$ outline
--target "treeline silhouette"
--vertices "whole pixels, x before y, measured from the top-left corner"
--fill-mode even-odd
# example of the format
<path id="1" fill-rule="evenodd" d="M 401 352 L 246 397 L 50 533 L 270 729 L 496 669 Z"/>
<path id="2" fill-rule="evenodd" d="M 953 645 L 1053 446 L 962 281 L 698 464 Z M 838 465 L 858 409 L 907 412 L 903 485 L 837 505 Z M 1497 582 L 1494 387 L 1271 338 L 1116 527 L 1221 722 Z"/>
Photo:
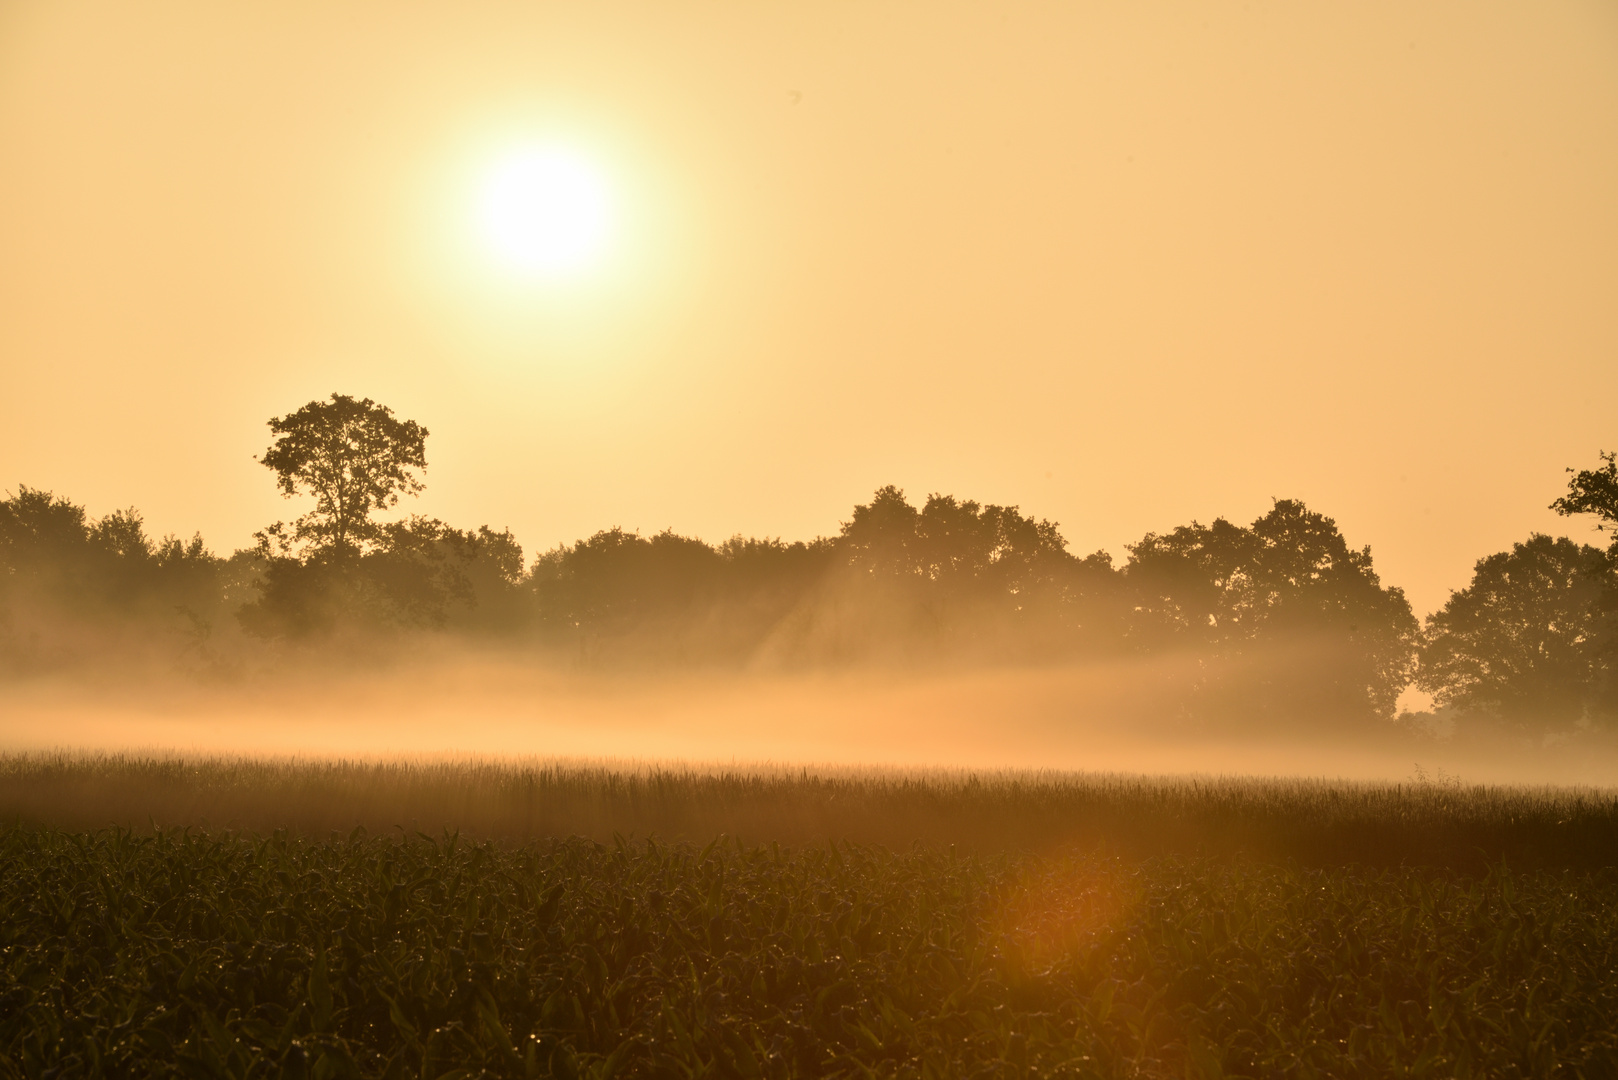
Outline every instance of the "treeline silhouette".
<path id="1" fill-rule="evenodd" d="M 432 635 L 584 668 L 1007 664 L 1163 660 L 1156 677 L 1173 691 L 1161 700 L 1183 715 L 1318 724 L 1393 718 L 1399 694 L 1414 682 L 1451 713 L 1530 731 L 1575 730 L 1618 722 L 1618 539 L 1608 550 L 1539 535 L 1479 562 L 1472 582 L 1421 625 L 1401 590 L 1380 582 L 1368 548 L 1352 548 L 1331 518 L 1286 499 L 1246 527 L 1221 519 L 1142 537 L 1119 566 L 1104 552 L 1075 557 L 1055 523 L 1002 506 L 934 494 L 917 506 L 891 485 L 855 507 L 836 535 L 803 542 L 735 537 L 716 545 L 667 531 L 647 536 L 613 527 L 529 560 L 510 531 L 462 530 L 420 515 L 383 523 L 372 515 L 420 489 L 427 432 L 370 401 L 336 396 L 270 423 L 277 440 L 262 459 L 287 495 L 313 494 L 316 507 L 297 522 L 266 527 L 253 547 L 219 558 L 199 538 L 152 540 L 133 508 L 94 519 L 70 500 L 24 486 L 0 503 L 0 661 L 13 673 L 43 671 L 116 656 L 148 656 L 217 675 L 272 653 L 340 659 Z M 1612 454 L 1596 469 L 1577 473 L 1556 509 L 1618 523 L 1618 483 Z"/>

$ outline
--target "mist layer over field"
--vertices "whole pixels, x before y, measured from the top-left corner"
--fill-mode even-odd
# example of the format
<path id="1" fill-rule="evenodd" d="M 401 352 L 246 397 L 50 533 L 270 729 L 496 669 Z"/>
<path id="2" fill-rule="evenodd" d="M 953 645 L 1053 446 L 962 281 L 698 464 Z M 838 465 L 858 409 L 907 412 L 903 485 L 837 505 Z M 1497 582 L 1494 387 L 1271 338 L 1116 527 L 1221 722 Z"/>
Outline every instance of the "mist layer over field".
<path id="1" fill-rule="evenodd" d="M 787 674 L 577 674 L 486 658 L 415 663 L 345 675 L 266 673 L 222 686 L 148 676 L 16 682 L 0 686 L 0 751 L 136 752 L 209 756 L 611 761 L 619 763 L 877 769 L 1030 770 L 1243 776 L 1295 776 L 1392 782 L 1442 774 L 1480 783 L 1618 784 L 1618 753 L 1594 733 L 1554 742 L 1512 736 L 1442 738 L 1409 723 L 1330 725 L 1305 716 L 1253 725 L 1234 715 L 1222 721 L 1176 719 L 1174 704 L 1192 672 L 1172 659 L 1068 667 Z"/>

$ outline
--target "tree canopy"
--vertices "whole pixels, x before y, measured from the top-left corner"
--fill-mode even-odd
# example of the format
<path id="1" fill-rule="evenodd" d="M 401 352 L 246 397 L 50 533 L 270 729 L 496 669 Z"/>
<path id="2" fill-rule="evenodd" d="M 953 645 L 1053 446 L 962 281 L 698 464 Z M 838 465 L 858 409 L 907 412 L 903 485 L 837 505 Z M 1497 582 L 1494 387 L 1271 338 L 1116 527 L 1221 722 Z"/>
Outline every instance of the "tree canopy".
<path id="1" fill-rule="evenodd" d="M 1612 561 L 1600 549 L 1537 533 L 1510 550 L 1479 559 L 1469 586 L 1452 594 L 1443 609 L 1429 617 L 1416 683 L 1441 705 L 1481 712 L 1512 724 L 1544 730 L 1568 729 L 1578 723 L 1603 723 L 1608 712 L 1608 601 L 1614 586 Z"/>
<path id="2" fill-rule="evenodd" d="M 0 670 L 46 668 L 72 662 L 79 656 L 148 655 L 154 651 L 188 654 L 207 642 L 216 626 L 230 619 L 229 606 L 243 600 L 243 562 L 220 560 L 207 551 L 200 536 L 151 538 L 138 511 L 126 508 L 93 519 L 83 507 L 45 491 L 24 487 L 0 501 Z"/>
<path id="3" fill-rule="evenodd" d="M 1271 511 L 1244 528 L 1219 518 L 1207 527 L 1194 522 L 1164 535 L 1149 534 L 1132 547 L 1125 571 L 1136 604 L 1129 632 L 1142 649 L 1199 648 L 1224 662 L 1213 684 L 1242 671 L 1238 691 L 1221 686 L 1220 695 L 1233 700 L 1270 699 L 1265 708 L 1290 712 L 1364 713 L 1391 718 L 1398 695 L 1409 682 L 1420 625 L 1401 589 L 1384 587 L 1374 571 L 1369 548 L 1351 549 L 1334 521 L 1294 500 L 1277 500 Z"/>
<path id="4" fill-rule="evenodd" d="M 337 524 L 327 519 L 300 551 L 262 546 L 219 560 L 199 540 L 151 542 L 132 509 L 93 519 L 76 505 L 30 488 L 0 504 L 0 619 L 13 645 L 79 611 L 84 618 L 134 620 L 152 641 L 208 639 L 223 649 L 220 629 L 290 643 L 385 642 L 398 633 L 451 632 L 495 638 L 580 664 L 805 665 L 1015 663 L 1112 659 L 1126 653 L 1196 655 L 1203 675 L 1184 707 L 1202 715 L 1341 713 L 1385 717 L 1411 659 L 1410 615 L 1401 593 L 1380 586 L 1366 551 L 1349 548 L 1330 519 L 1285 500 L 1247 529 L 1218 521 L 1143 539 L 1121 571 L 1105 553 L 1072 556 L 1057 525 L 1004 506 L 933 493 L 918 506 L 887 486 L 856 507 L 837 535 L 803 543 L 735 536 L 717 546 L 667 530 L 647 537 L 615 527 L 542 554 L 529 565 L 510 531 L 462 530 L 420 515 L 396 522 L 349 516 L 343 557 L 334 557 Z M 1298 642 L 1314 650 L 1302 666 Z"/>
<path id="5" fill-rule="evenodd" d="M 259 535 L 270 548 L 287 541 L 308 543 L 315 551 L 341 558 L 351 557 L 383 534 L 370 514 L 397 505 L 401 494 L 415 495 L 424 488 L 417 472 L 426 469 L 425 442 L 429 432 L 414 421 L 396 419 L 391 409 L 371 401 L 334 393 L 327 402 L 313 401 L 287 416 L 273 418 L 268 422 L 275 439 L 258 461 L 275 472 L 278 486 L 285 498 L 307 492 L 315 497 L 315 509 L 297 519 L 289 536 L 279 522 Z"/>
<path id="6" fill-rule="evenodd" d="M 1576 470 L 1569 468 L 1567 472 L 1575 474 L 1569 482 L 1569 492 L 1553 501 L 1550 508 L 1565 516 L 1592 514 L 1598 517 L 1597 530 L 1611 533 L 1609 550 L 1618 557 L 1618 452 L 1601 452 L 1598 456 L 1604 464 L 1594 469 Z"/>
<path id="7" fill-rule="evenodd" d="M 258 533 L 259 546 L 219 559 L 198 538 L 153 540 L 133 507 L 94 517 L 73 502 L 27 486 L 0 501 L 0 666 L 50 665 L 76 653 L 104 657 L 124 647 L 197 656 L 247 655 L 264 639 L 330 647 L 342 640 L 382 645 L 404 634 L 459 632 L 587 666 L 1113 663 L 1158 673 L 1154 701 L 1175 700 L 1183 714 L 1224 721 L 1297 724 L 1390 718 L 1411 679 L 1444 706 L 1542 732 L 1618 722 L 1618 552 L 1539 535 L 1477 562 L 1471 582 L 1420 627 L 1402 590 L 1382 584 L 1368 547 L 1353 547 L 1332 518 L 1286 498 L 1249 524 L 1192 522 L 1133 543 L 1121 568 L 1104 552 L 1076 557 L 1057 523 L 1005 506 L 933 492 L 918 504 L 890 484 L 855 506 L 836 534 L 801 542 L 736 536 L 716 545 L 668 530 L 646 536 L 614 527 L 542 553 L 529 564 L 510 530 L 460 529 L 423 515 L 390 521 L 382 513 L 422 490 L 427 429 L 371 400 L 336 394 L 268 422 L 275 439 L 261 457 L 284 496 L 312 495 L 313 507 L 290 526 L 279 522 Z M 1618 455 L 1602 452 L 1599 467 L 1573 472 L 1557 512 L 1595 515 L 1602 530 L 1618 529 Z"/>

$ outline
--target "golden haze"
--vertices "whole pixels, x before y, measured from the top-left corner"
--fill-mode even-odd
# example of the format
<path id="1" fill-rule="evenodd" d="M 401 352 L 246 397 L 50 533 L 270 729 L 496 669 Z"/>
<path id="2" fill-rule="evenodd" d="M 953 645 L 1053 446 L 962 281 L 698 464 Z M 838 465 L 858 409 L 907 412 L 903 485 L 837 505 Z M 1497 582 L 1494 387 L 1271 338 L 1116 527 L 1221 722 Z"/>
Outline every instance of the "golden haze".
<path id="1" fill-rule="evenodd" d="M 1542 509 L 1562 488 L 1562 470 L 1614 442 L 1610 406 L 1618 386 L 1618 13 L 1610 4 L 977 5 L 348 5 L 52 4 L 0 8 L 0 477 L 84 500 L 95 514 L 134 503 L 156 532 L 200 530 L 222 551 L 287 511 L 259 466 L 267 419 L 334 390 L 372 396 L 431 428 L 429 490 L 413 511 L 513 528 L 531 552 L 616 524 L 706 536 L 823 534 L 881 482 L 1013 504 L 1060 521 L 1077 549 L 1111 548 L 1192 518 L 1248 521 L 1283 495 L 1329 512 L 1424 612 L 1465 581 L 1473 560 L 1535 530 L 1579 530 Z M 538 291 L 504 278 L 470 246 L 470 195 L 481 167 L 505 147 L 539 138 L 586 153 L 617 185 L 622 238 L 600 276 Z"/>

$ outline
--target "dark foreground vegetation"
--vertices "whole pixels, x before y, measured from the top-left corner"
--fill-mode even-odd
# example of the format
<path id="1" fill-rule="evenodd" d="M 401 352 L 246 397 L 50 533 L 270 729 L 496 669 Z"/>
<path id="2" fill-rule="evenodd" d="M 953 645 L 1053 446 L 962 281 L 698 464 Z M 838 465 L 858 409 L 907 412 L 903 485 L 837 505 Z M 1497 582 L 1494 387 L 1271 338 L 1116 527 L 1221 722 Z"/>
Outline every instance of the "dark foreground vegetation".
<path id="1" fill-rule="evenodd" d="M 1009 507 L 933 493 L 918 505 L 892 486 L 854 507 L 836 535 L 795 542 L 738 536 L 716 544 L 666 531 L 647 536 L 614 527 L 528 558 L 509 530 L 464 529 L 418 515 L 386 522 L 377 516 L 422 489 L 428 431 L 369 400 L 336 395 L 269 422 L 274 440 L 260 458 L 284 495 L 312 500 L 303 516 L 262 529 L 256 545 L 219 558 L 199 538 L 153 540 L 133 508 L 96 518 L 69 500 L 26 487 L 0 501 L 0 675 L 69 670 L 136 658 L 210 679 L 230 679 L 266 666 L 351 665 L 427 640 L 590 669 L 1089 663 L 1165 658 L 1194 673 L 1163 707 L 1188 719 L 1363 729 L 1394 718 L 1400 692 L 1416 684 L 1465 725 L 1541 738 L 1618 727 L 1618 533 L 1608 549 L 1539 534 L 1478 562 L 1472 582 L 1422 624 L 1401 590 L 1379 579 L 1368 547 L 1353 547 L 1332 518 L 1287 498 L 1246 526 L 1221 519 L 1144 535 L 1118 564 L 1105 552 L 1076 556 L 1056 524 Z M 1599 467 L 1575 473 L 1555 509 L 1618 526 L 1618 462 L 1604 454 Z"/>
<path id="2" fill-rule="evenodd" d="M 1167 778 L 1063 773 L 767 769 L 634 768 L 547 763 L 277 761 L 134 756 L 0 755 L 0 820 L 83 832 L 109 826 L 140 831 L 179 826 L 266 836 L 278 829 L 316 838 L 361 828 L 378 837 L 450 831 L 507 844 L 563 835 L 611 844 L 617 836 L 703 844 L 717 836 L 807 846 L 837 840 L 904 850 L 914 844 L 980 854 L 1009 850 L 1048 854 L 1077 849 L 1130 859 L 1183 856 L 1282 862 L 1316 867 L 1429 865 L 1478 875 L 1503 862 L 1517 869 L 1598 870 L 1618 863 L 1618 790 L 1467 785 L 1441 773 L 1398 784 L 1292 779 Z"/>
<path id="3" fill-rule="evenodd" d="M 182 766 L 10 761 L 3 791 L 34 805 L 0 837 L 0 1076 L 529 1077 L 1411 1076 L 1590 1077 L 1618 1075 L 1618 876 L 1618 803 L 1611 794 L 1468 789 L 1444 783 L 1389 787 L 1020 778 L 744 777 L 515 770 L 411 775 L 401 767 Z M 483 835 L 201 831 L 165 828 L 74 830 L 65 777 L 75 768 L 137 779 L 149 796 L 167 786 L 241 809 L 256 782 L 260 809 L 309 796 L 327 822 L 438 806 L 493 784 L 482 810 Z M 692 829 L 727 823 L 732 835 L 704 841 L 522 837 L 524 803 L 559 833 L 569 817 L 586 833 L 664 818 Z M 896 838 L 923 820 L 932 823 L 929 844 L 872 844 L 873 829 Z"/>

